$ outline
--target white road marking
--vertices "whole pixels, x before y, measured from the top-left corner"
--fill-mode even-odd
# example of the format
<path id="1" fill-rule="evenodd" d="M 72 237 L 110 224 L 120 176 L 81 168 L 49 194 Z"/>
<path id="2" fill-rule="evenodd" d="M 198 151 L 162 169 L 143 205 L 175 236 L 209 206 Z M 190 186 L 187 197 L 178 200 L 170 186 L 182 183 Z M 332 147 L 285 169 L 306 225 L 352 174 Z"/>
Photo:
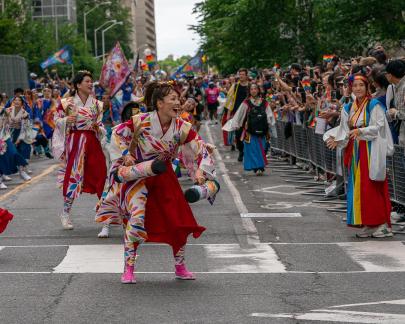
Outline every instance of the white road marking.
<path id="1" fill-rule="evenodd" d="M 244 218 L 287 218 L 302 217 L 301 213 L 248 213 L 246 214 L 241 214 L 241 217 Z"/>
<path id="2" fill-rule="evenodd" d="M 252 191 L 257 192 L 261 192 L 275 194 L 291 196 L 300 195 L 304 193 L 306 193 L 312 189 L 295 191 L 295 186 L 289 185 L 277 185 L 275 186 L 265 187 L 263 188 L 251 190 Z M 277 190 L 275 189 L 284 189 L 287 191 Z"/>
<path id="3" fill-rule="evenodd" d="M 327 309 L 316 309 L 306 313 L 294 313 L 290 314 L 286 313 L 275 314 L 267 313 L 253 313 L 249 315 L 253 317 L 274 318 L 289 318 L 297 320 L 326 321 L 336 322 L 353 323 L 397 324 L 401 324 L 405 323 L 405 314 L 399 314 L 355 311 L 345 310 L 336 310 L 330 308 L 336 308 L 357 307 L 361 306 L 389 304 L 392 305 L 405 305 L 405 299 L 398 300 L 392 300 L 366 303 L 350 304 L 327 307 Z"/>
<path id="4" fill-rule="evenodd" d="M 362 266 L 365 270 L 370 272 L 405 271 L 405 246 L 399 241 L 370 241 L 368 242 L 364 242 L 340 243 L 338 244 L 351 258 Z"/>
<path id="5" fill-rule="evenodd" d="M 290 314 L 283 314 L 257 313 L 253 313 L 250 315 L 254 317 L 275 318 L 290 318 L 296 320 L 305 320 L 320 321 L 324 322 L 328 321 L 333 322 L 354 323 L 381 324 L 401 324 L 405 323 L 405 315 L 399 314 L 380 313 L 362 312 L 357 312 L 345 311 L 340 314 L 330 311 L 323 312 L 306 313 Z"/>
<path id="6" fill-rule="evenodd" d="M 222 173 L 223 178 L 225 183 L 230 191 L 236 206 L 240 214 L 244 214 L 249 213 L 247 209 L 241 198 L 240 194 L 231 180 L 227 172 L 225 165 L 221 156 L 218 150 L 214 150 L 215 159 L 218 166 Z M 247 218 L 242 218 L 242 224 L 246 230 L 248 234 L 247 235 L 247 240 L 249 244 L 255 244 L 260 242 L 256 226 L 251 219 Z M 205 125 L 209 143 L 214 143 L 214 142 L 209 126 Z"/>
<path id="7" fill-rule="evenodd" d="M 66 256 L 58 266 L 54 268 L 54 272 L 59 273 L 122 273 L 123 251 L 123 246 L 118 244 L 112 244 L 110 245 L 73 245 L 69 246 Z"/>
<path id="8" fill-rule="evenodd" d="M 242 272 L 247 273 L 282 273 L 286 272 L 285 266 L 280 261 L 276 253 L 270 245 L 265 245 L 259 244 L 249 248 L 242 248 L 237 245 L 232 246 L 228 245 L 205 246 L 207 258 L 208 267 L 211 273 L 223 272 L 238 273 Z"/>

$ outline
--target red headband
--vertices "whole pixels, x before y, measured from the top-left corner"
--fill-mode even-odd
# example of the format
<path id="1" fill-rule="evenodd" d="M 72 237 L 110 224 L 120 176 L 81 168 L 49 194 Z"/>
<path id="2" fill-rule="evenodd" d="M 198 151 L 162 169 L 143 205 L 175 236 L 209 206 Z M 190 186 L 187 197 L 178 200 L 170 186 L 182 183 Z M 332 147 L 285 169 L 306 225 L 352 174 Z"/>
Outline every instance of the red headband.
<path id="1" fill-rule="evenodd" d="M 354 78 L 354 80 L 360 80 L 366 83 L 367 84 L 369 83 L 367 78 L 365 76 L 361 75 L 355 75 Z"/>

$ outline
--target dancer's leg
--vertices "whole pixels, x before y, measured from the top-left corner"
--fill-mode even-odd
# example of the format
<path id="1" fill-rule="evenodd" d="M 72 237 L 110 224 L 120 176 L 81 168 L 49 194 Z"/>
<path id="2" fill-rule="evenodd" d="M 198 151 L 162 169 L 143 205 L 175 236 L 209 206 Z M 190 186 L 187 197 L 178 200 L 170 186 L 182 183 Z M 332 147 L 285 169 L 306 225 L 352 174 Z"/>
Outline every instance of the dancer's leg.
<path id="1" fill-rule="evenodd" d="M 194 274 L 191 272 L 187 270 L 185 263 L 185 246 L 182 246 L 176 253 L 173 249 L 174 261 L 175 259 L 175 273 L 176 279 L 185 280 L 194 280 L 195 278 Z"/>

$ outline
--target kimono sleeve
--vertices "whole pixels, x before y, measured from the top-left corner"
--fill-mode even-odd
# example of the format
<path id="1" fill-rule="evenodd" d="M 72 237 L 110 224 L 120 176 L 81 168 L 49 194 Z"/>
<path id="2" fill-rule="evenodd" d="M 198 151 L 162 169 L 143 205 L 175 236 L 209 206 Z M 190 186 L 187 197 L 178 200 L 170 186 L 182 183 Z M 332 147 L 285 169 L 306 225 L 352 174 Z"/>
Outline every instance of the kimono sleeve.
<path id="1" fill-rule="evenodd" d="M 193 165 L 197 164 L 198 169 L 202 170 L 207 178 L 211 180 L 216 178 L 214 162 L 212 155 L 213 147 L 203 141 L 199 135 L 195 131 L 188 127 L 188 133 L 183 145 L 182 146 L 182 158 L 186 165 Z M 192 172 L 193 177 L 196 172 Z M 192 171 L 189 167 L 187 168 Z"/>
<path id="2" fill-rule="evenodd" d="M 128 122 L 120 124 L 113 128 L 111 139 L 111 142 L 108 149 L 110 154 L 111 160 L 114 161 L 119 159 L 124 156 L 128 154 L 130 145 L 132 140 L 133 132 L 134 129 L 132 120 L 129 120 Z"/>
<path id="3" fill-rule="evenodd" d="M 338 147 L 346 147 L 349 137 L 349 131 L 350 133 L 348 121 L 349 117 L 349 116 L 346 110 L 347 109 L 342 109 L 341 114 L 340 120 L 340 124 L 336 127 L 329 130 L 323 135 L 323 140 L 326 142 L 329 138 L 333 137 L 336 142 L 338 143 Z"/>
<path id="4" fill-rule="evenodd" d="M 243 102 L 233 117 L 233 118 L 226 122 L 222 129 L 225 131 L 230 132 L 238 129 L 242 127 L 244 119 L 245 119 L 248 108 L 247 103 Z"/>

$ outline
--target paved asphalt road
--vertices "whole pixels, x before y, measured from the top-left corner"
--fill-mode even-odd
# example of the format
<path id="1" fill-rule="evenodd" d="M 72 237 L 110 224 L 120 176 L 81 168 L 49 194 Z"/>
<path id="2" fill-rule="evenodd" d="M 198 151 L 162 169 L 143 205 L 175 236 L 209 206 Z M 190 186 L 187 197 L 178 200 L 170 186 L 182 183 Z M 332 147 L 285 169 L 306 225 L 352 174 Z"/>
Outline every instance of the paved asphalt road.
<path id="1" fill-rule="evenodd" d="M 241 164 L 236 161 L 237 154 L 220 145 L 220 130 L 218 126 L 204 126 L 202 134 L 206 139 L 214 138 L 218 148 L 218 173 L 222 188 L 213 207 L 205 201 L 192 205 L 198 222 L 208 228 L 199 240 L 190 239 L 187 251 L 187 265 L 198 276 L 196 281 L 182 282 L 174 280 L 172 260 L 168 246 L 147 244 L 141 248 L 138 266 L 138 283 L 134 285 L 122 285 L 119 280 L 122 264 L 121 229 L 114 226 L 110 239 L 97 239 L 99 226 L 93 222 L 95 197 L 83 195 L 73 207 L 74 231 L 62 231 L 58 214 L 62 206 L 62 195 L 55 187 L 54 162 L 34 159 L 32 165 L 37 177 L 28 185 L 21 186 L 16 180 L 10 186 L 11 190 L 1 193 L 0 206 L 11 210 L 16 217 L 0 238 L 0 323 L 307 323 L 405 323 L 405 255 L 404 236 L 398 235 L 390 239 L 361 240 L 354 238 L 354 231 L 347 228 L 342 221 L 344 214 L 327 212 L 325 204 L 311 202 L 320 197 L 301 194 L 307 190 L 295 188 L 301 184 L 285 182 L 286 172 L 279 169 L 287 164 L 271 160 L 265 175 L 260 177 L 244 172 Z M 181 180 L 185 188 L 191 183 Z"/>

